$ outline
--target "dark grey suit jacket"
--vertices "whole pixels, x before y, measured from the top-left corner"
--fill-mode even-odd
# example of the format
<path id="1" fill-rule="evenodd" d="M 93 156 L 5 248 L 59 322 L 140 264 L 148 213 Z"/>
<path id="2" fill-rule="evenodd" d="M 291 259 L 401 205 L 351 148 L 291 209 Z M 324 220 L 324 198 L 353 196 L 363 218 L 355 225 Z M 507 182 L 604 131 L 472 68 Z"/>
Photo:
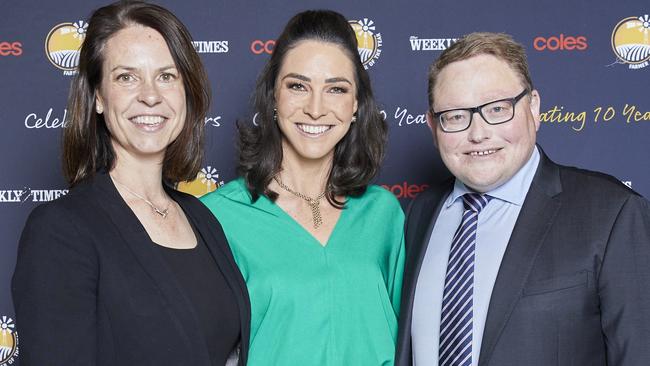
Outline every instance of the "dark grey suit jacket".
<path id="1" fill-rule="evenodd" d="M 183 365 L 210 366 L 208 347 L 189 299 L 159 251 L 154 248 L 143 226 L 121 197 L 107 174 L 98 174 L 91 180 L 79 184 L 66 196 L 36 208 L 29 217 L 20 242 L 17 263 L 12 286 L 20 345 L 20 365 L 102 366 L 115 365 Z M 204 241 L 235 296 L 239 309 L 241 332 L 240 366 L 245 364 L 248 350 L 250 321 L 250 307 L 245 283 L 235 263 L 220 225 L 211 213 L 194 197 L 166 187 L 168 193 L 181 207 Z"/>
<path id="2" fill-rule="evenodd" d="M 491 297 L 480 351 L 479 366 L 637 366 L 650 365 L 650 209 L 647 201 L 614 178 L 603 174 L 557 165 L 542 154 L 540 163 L 514 228 L 501 264 Z M 416 198 L 408 211 L 406 229 L 406 264 L 404 277 L 396 359 L 396 366 L 406 366 L 412 364 L 411 335 L 412 311 L 417 279 L 432 229 L 444 200 L 452 190 L 453 181 L 444 186 L 431 189 Z"/>

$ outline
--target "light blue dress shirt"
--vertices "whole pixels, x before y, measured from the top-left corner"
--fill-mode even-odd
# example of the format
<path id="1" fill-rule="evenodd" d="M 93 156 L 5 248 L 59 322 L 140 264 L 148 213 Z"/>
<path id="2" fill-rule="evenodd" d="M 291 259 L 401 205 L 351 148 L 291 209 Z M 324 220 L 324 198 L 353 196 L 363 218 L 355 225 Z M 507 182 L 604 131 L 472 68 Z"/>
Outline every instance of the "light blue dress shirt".
<path id="1" fill-rule="evenodd" d="M 486 193 L 493 198 L 481 212 L 478 219 L 477 238 L 475 253 L 472 358 L 472 365 L 476 366 L 478 362 L 486 318 L 492 291 L 503 256 L 519 213 L 541 158 L 536 146 L 527 163 L 507 182 L 495 189 Z M 460 223 L 463 210 L 462 194 L 473 192 L 457 179 L 452 192 L 445 201 L 432 231 L 417 282 L 413 310 L 411 334 L 414 366 L 438 365 L 439 336 L 442 296 L 449 252 L 453 236 Z"/>

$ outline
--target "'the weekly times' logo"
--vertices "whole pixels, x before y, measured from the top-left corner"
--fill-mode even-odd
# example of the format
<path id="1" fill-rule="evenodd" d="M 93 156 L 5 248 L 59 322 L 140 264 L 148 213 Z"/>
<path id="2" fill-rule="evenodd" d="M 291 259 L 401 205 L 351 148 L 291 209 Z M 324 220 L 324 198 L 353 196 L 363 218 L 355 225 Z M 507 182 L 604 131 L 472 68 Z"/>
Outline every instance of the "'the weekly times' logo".
<path id="1" fill-rule="evenodd" d="M 612 48 L 617 58 L 617 62 L 628 64 L 630 69 L 640 69 L 649 65 L 650 57 L 650 16 L 646 14 L 642 16 L 628 17 L 621 20 L 614 28 L 611 38 Z"/>
<path id="2" fill-rule="evenodd" d="M 26 187 L 19 189 L 0 189 L 0 203 L 14 203 L 37 202 L 49 202 L 69 193 L 67 189 L 33 189 Z"/>

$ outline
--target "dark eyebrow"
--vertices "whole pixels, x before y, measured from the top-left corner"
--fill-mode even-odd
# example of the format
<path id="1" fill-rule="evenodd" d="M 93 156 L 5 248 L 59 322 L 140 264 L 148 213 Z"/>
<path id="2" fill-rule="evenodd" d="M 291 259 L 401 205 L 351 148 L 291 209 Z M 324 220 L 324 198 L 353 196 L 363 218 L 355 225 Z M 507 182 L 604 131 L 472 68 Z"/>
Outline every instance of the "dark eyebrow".
<path id="1" fill-rule="evenodd" d="M 119 65 L 117 66 L 116 66 L 110 71 L 111 73 L 119 69 L 123 69 L 127 71 L 132 71 L 137 69 L 133 67 L 121 66 L 123 65 Z"/>
<path id="2" fill-rule="evenodd" d="M 176 69 L 176 66 L 174 65 L 167 65 L 169 66 L 164 66 L 158 69 L 158 71 L 163 71 L 171 69 Z"/>
<path id="3" fill-rule="evenodd" d="M 290 73 L 286 75 L 281 79 L 283 80 L 287 78 L 294 78 L 307 82 L 311 82 L 311 78 L 305 76 L 300 74 L 294 73 Z M 325 83 L 331 83 L 344 82 L 349 84 L 352 85 L 352 84 L 347 78 L 341 77 L 335 77 L 333 78 L 329 78 L 325 80 Z"/>
<path id="4" fill-rule="evenodd" d="M 333 77 L 335 78 L 330 78 L 325 80 L 326 83 L 331 83 L 344 82 L 349 84 L 352 85 L 352 84 L 347 78 L 341 77 Z"/>
<path id="5" fill-rule="evenodd" d="M 117 65 L 113 69 L 112 68 L 110 72 L 114 72 L 114 71 L 119 69 L 123 69 L 127 71 L 133 71 L 138 69 L 135 67 L 125 66 L 121 65 Z M 159 73 L 161 71 L 177 68 L 176 67 L 176 66 L 172 64 L 173 65 L 168 65 L 158 68 Z"/>
<path id="6" fill-rule="evenodd" d="M 290 73 L 286 75 L 281 79 L 283 80 L 287 78 L 294 78 L 307 82 L 311 82 L 311 79 L 303 75 L 295 73 Z"/>

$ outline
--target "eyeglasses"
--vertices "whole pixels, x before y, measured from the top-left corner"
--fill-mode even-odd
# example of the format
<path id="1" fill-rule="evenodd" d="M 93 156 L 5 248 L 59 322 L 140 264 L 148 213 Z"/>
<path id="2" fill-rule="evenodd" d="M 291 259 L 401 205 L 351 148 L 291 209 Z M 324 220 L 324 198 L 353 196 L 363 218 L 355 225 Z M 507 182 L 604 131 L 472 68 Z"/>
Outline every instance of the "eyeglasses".
<path id="1" fill-rule="evenodd" d="M 474 113 L 479 113 L 485 122 L 491 125 L 495 125 L 507 122 L 514 118 L 515 108 L 516 103 L 529 93 L 528 89 L 524 89 L 521 93 L 514 97 L 494 101 L 472 108 L 454 109 L 437 112 L 432 113 L 434 120 L 438 120 L 443 131 L 450 133 L 464 131 L 470 127 Z"/>

